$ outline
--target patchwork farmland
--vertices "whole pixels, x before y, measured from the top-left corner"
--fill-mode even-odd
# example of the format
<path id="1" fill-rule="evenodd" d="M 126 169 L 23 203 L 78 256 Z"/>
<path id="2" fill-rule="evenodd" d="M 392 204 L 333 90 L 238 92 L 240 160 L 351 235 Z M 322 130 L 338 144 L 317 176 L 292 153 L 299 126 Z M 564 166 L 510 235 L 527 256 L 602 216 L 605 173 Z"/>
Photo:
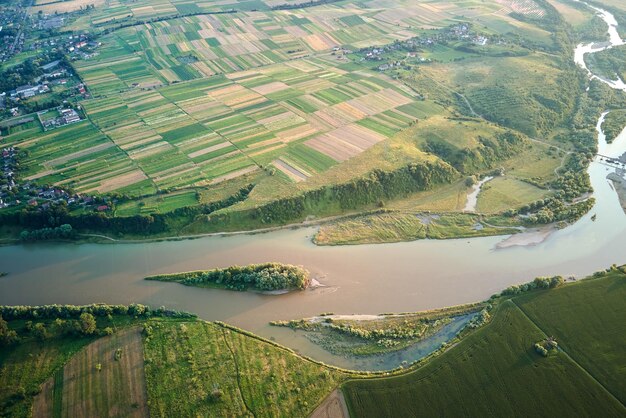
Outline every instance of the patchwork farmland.
<path id="1" fill-rule="evenodd" d="M 358 154 L 406 127 L 414 120 L 415 93 L 406 87 L 380 75 L 363 71 L 349 71 L 329 60 L 314 58 L 272 65 L 170 85 L 159 89 L 134 89 L 113 96 L 82 102 L 89 121 L 25 141 L 24 132 L 9 136 L 9 140 L 30 151 L 28 179 L 70 186 L 81 192 L 118 192 L 141 196 L 160 190 L 210 185 L 249 174 L 271 165 L 291 181 L 302 181 Z M 73 134 L 81 135 L 79 142 Z"/>
<path id="2" fill-rule="evenodd" d="M 86 18 L 100 45 L 95 52 L 71 63 L 91 96 L 77 105 L 85 121 L 45 133 L 35 121 L 4 135 L 3 143 L 28 152 L 22 162 L 22 179 L 48 185 L 57 185 L 79 193 L 115 195 L 122 198 L 112 209 L 113 215 L 148 214 L 225 199 L 250 184 L 256 185 L 244 207 L 249 207 L 306 190 L 349 180 L 337 166 L 351 160 L 359 169 L 345 171 L 359 176 L 375 168 L 394 169 L 404 157 L 381 157 L 375 146 L 416 124 L 427 127 L 433 115 L 438 123 L 449 124 L 450 106 L 422 85 L 401 82 L 373 69 L 380 64 L 360 60 L 360 49 L 388 45 L 471 19 L 483 19 L 484 31 L 503 24 L 512 32 L 528 24 L 509 16 L 537 4 L 532 0 L 513 2 L 449 2 L 370 1 L 362 3 L 340 2 L 305 8 L 270 9 L 285 4 L 270 1 L 191 3 L 166 0 L 109 1 L 106 8 L 93 10 Z M 425 53 L 434 68 L 469 55 L 455 50 L 448 58 L 434 50 Z M 402 146 L 413 162 L 424 154 Z M 356 157 L 373 148 L 366 164 Z M 388 148 L 398 148 L 393 139 Z"/>

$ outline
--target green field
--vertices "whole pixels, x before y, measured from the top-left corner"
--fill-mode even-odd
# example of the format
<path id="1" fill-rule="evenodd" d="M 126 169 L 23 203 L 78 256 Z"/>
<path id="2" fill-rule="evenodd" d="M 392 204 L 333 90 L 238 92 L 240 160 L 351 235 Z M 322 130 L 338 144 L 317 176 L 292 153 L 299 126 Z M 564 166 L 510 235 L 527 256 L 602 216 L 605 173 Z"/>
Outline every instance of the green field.
<path id="1" fill-rule="evenodd" d="M 267 417 L 276 416 L 305 416 L 339 383 L 345 379 L 345 375 L 305 360 L 291 352 L 221 326 L 204 322 L 170 324 L 150 323 L 151 335 L 147 338 L 145 347 L 146 367 L 146 377 L 151 416 L 192 415 L 217 416 L 241 416 L 250 415 Z M 210 395 L 213 389 L 219 389 L 224 395 L 212 403 Z"/>
<path id="2" fill-rule="evenodd" d="M 67 417 L 81 415 L 119 414 L 123 416 L 186 416 L 198 414 L 208 416 L 307 416 L 327 394 L 347 377 L 348 373 L 327 367 L 301 357 L 290 350 L 245 332 L 222 324 L 200 321 L 188 316 L 184 318 L 158 318 L 159 314 L 131 313 L 127 316 L 114 313 L 110 318 L 96 314 L 96 331 L 90 335 L 66 334 L 59 330 L 70 320 L 61 306 L 58 310 L 61 319 L 54 319 L 47 314 L 45 319 L 33 320 L 32 328 L 25 320 L 8 320 L 9 329 L 17 331 L 18 341 L 7 345 L 0 340 L 0 411 L 2 416 L 21 417 Z M 36 332 L 38 324 L 44 324 L 46 332 L 45 338 Z M 120 311 L 119 306 L 108 311 Z"/>
<path id="3" fill-rule="evenodd" d="M 485 213 L 497 213 L 512 208 L 517 208 L 521 206 L 544 198 L 550 193 L 549 191 L 512 177 L 504 176 L 506 177 L 498 177 L 485 184 L 482 188 L 478 198 L 477 207 L 478 212 Z"/>
<path id="4" fill-rule="evenodd" d="M 348 382 L 342 387 L 352 416 L 366 417 L 405 416 L 439 416 L 445 413 L 454 416 L 623 416 L 626 411 L 624 404 L 624 353 L 623 336 L 626 331 L 623 321 L 618 319 L 626 314 L 624 300 L 626 289 L 623 272 L 613 271 L 601 276 L 551 290 L 533 292 L 501 302 L 492 313 L 494 318 L 489 324 L 464 339 L 454 347 L 417 370 L 398 377 Z M 534 351 L 533 344 L 550 336 L 555 337 L 562 349 L 544 359 Z"/>

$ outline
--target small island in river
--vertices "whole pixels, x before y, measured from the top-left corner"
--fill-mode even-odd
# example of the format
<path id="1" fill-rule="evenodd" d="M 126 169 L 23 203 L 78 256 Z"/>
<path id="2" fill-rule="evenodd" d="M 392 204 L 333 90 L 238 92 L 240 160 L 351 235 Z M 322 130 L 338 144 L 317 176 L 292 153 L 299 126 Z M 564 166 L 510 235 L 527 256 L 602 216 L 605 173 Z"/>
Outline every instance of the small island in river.
<path id="1" fill-rule="evenodd" d="M 242 291 L 246 290 L 269 291 L 305 290 L 310 284 L 309 272 L 302 267 L 277 263 L 263 263 L 244 266 L 234 266 L 218 269 L 167 274 L 146 277 L 146 280 L 177 282 L 189 286 L 219 288 Z"/>

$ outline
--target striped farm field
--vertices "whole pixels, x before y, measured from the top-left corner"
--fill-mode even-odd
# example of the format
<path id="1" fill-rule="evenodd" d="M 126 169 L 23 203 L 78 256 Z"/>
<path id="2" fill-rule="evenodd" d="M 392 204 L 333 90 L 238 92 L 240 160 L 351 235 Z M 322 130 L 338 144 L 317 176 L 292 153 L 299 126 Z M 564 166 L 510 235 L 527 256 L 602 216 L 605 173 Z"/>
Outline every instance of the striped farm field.
<path id="1" fill-rule="evenodd" d="M 365 6 L 331 4 L 299 10 L 268 10 L 269 2 L 250 2 L 250 10 L 221 14 L 201 13 L 243 8 L 242 3 L 230 1 L 192 3 L 174 0 L 138 0 L 130 4 L 117 0 L 110 0 L 107 13 L 97 9 L 88 18 L 99 28 L 110 28 L 114 21 L 147 20 L 100 35 L 101 45 L 93 56 L 72 63 L 93 97 L 80 103 L 88 119 L 79 124 L 44 134 L 38 126 L 24 127 L 28 134 L 16 131 L 4 140 L 30 151 L 23 177 L 32 181 L 66 186 L 83 193 L 119 193 L 145 197 L 158 192 L 176 193 L 253 175 L 279 174 L 282 183 L 305 183 L 341 163 L 359 155 L 433 113 L 433 102 L 418 100 L 418 94 L 400 82 L 330 52 L 339 46 L 351 49 L 386 44 L 416 35 L 408 28 L 418 20 L 433 27 L 449 25 L 449 19 L 458 14 L 461 6 L 453 2 L 430 2 L 415 4 L 404 0 L 382 5 L 376 0 Z M 189 15 L 151 21 L 145 19 L 175 15 Z M 488 5 L 475 7 L 491 11 Z"/>
<path id="2" fill-rule="evenodd" d="M 77 354 L 43 386 L 43 390 L 35 400 L 33 415 L 37 417 L 52 416 L 97 416 L 102 411 L 116 411 L 120 416 L 141 417 L 147 414 L 147 397 L 144 373 L 143 344 L 140 328 L 130 328 L 110 336 L 104 337 L 89 345 Z M 119 349 L 119 359 L 117 353 Z"/>
<path id="3" fill-rule="evenodd" d="M 7 137 L 7 142 L 26 148 L 30 152 L 25 179 L 68 186 L 79 192 L 100 193 L 123 193 L 138 196 L 165 190 L 209 186 L 256 172 L 266 165 L 271 165 L 284 174 L 284 181 L 301 182 L 361 153 L 405 128 L 420 114 L 415 97 L 398 83 L 365 71 L 350 72 L 330 61 L 316 58 L 258 68 L 163 86 L 157 89 L 134 88 L 83 102 L 82 106 L 88 118 L 85 122 L 43 134 L 38 127 L 31 128 L 35 136 L 16 133 Z M 107 71 L 118 65 L 111 57 L 113 64 L 87 70 L 87 75 Z M 104 89 L 118 85 L 106 83 L 94 85 Z M 117 47 L 124 49 L 118 40 Z"/>

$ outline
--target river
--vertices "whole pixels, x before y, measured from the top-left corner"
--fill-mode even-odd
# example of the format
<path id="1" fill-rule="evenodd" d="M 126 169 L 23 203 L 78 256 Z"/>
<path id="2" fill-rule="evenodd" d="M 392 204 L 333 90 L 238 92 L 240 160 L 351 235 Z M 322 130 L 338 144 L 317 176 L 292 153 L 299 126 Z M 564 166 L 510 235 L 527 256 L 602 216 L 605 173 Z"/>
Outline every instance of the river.
<path id="1" fill-rule="evenodd" d="M 331 355 L 294 331 L 267 325 L 269 321 L 294 319 L 313 316 L 323 312 L 376 314 L 380 313 L 416 311 L 482 300 L 510 285 L 528 281 L 539 275 L 583 276 L 613 264 L 626 263 L 626 217 L 606 176 L 611 169 L 597 159 L 588 168 L 597 203 L 590 212 L 573 225 L 554 233 L 538 245 L 495 249 L 505 237 L 446 240 L 424 240 L 402 243 L 332 247 L 318 247 L 310 242 L 316 228 L 304 228 L 260 234 L 134 244 L 39 244 L 0 247 L 0 270 L 9 272 L 8 276 L 0 278 L 0 304 L 30 304 L 141 303 L 191 311 L 208 320 L 221 320 L 273 339 L 314 358 L 344 367 L 356 366 L 353 360 Z M 143 281 L 147 275 L 261 262 L 276 261 L 306 266 L 326 287 L 276 296 L 221 290 L 192 288 L 173 283 Z M 611 144 L 607 146 L 603 133 L 599 133 L 599 149 L 602 154 L 617 157 L 626 151 L 626 130 Z M 575 57 L 583 56 L 588 45 L 579 45 Z M 611 27 L 613 17 L 606 11 L 603 17 Z M 616 45 L 622 43 L 621 39 L 610 36 Z"/>

